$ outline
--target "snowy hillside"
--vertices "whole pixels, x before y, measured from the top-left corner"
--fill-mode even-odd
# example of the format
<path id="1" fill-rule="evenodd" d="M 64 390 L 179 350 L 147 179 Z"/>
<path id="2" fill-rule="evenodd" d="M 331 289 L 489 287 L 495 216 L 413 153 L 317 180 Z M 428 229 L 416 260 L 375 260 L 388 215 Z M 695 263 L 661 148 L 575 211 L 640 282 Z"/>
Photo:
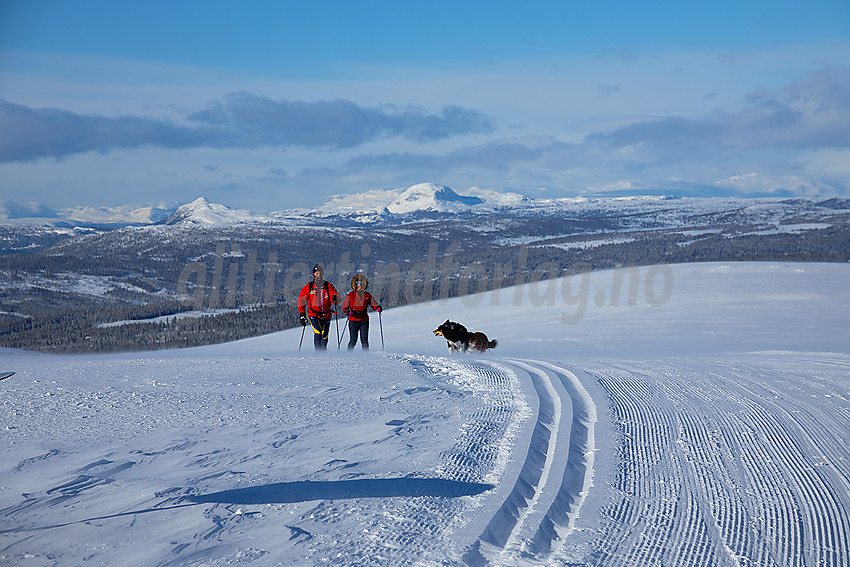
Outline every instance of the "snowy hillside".
<path id="1" fill-rule="evenodd" d="M 64 357 L 0 350 L 0 368 L 17 374 L 0 382 L 2 479 L 0 490 L 0 564 L 7 565 L 409 565 L 845 565 L 850 562 L 850 462 L 847 458 L 850 403 L 850 266 L 843 264 L 713 263 L 598 272 L 460 298 L 392 309 L 372 318 L 370 354 L 335 349 L 317 356 L 297 329 L 218 346 L 139 354 Z M 430 332 L 448 318 L 500 341 L 487 355 L 447 356 L 446 342 Z"/>

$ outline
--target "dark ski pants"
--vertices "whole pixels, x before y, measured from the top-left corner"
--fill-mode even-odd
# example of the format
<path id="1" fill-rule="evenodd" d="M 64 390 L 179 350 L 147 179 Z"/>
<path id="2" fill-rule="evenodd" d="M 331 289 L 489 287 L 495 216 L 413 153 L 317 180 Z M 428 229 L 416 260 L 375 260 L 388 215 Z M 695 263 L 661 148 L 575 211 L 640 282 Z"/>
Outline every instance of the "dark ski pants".
<path id="1" fill-rule="evenodd" d="M 348 345 L 348 350 L 354 349 L 357 341 L 358 333 L 359 335 L 363 350 L 369 350 L 368 334 L 369 326 L 369 321 L 349 321 L 349 331 L 350 339 Z"/>
<path id="2" fill-rule="evenodd" d="M 310 320 L 314 333 L 314 346 L 316 350 L 327 350 L 329 338 L 329 333 L 331 325 L 331 320 L 329 319 L 325 320 L 318 317 L 311 316 Z"/>

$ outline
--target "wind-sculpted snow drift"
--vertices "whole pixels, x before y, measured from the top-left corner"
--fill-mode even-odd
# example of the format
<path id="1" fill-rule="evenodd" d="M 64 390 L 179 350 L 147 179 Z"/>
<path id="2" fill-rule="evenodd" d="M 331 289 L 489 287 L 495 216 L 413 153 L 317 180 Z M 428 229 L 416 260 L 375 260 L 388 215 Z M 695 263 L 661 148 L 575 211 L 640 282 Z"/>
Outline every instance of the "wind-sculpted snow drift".
<path id="1" fill-rule="evenodd" d="M 562 325 L 558 306 L 457 300 L 384 311 L 389 351 L 362 355 L 297 353 L 299 330 L 213 347 L 154 353 L 99 356 L 50 356 L 0 350 L 1 369 L 17 372 L 0 387 L 2 479 L 0 483 L 0 564 L 253 565 L 745 565 L 846 566 L 850 561 L 850 469 L 846 441 L 850 432 L 848 265 L 722 265 L 674 266 L 675 290 L 666 305 L 598 306 L 576 325 Z M 499 355 L 442 357 L 446 344 L 429 335 L 431 327 L 449 314 L 500 338 Z M 589 294 L 611 287 L 611 274 L 595 274 Z"/>

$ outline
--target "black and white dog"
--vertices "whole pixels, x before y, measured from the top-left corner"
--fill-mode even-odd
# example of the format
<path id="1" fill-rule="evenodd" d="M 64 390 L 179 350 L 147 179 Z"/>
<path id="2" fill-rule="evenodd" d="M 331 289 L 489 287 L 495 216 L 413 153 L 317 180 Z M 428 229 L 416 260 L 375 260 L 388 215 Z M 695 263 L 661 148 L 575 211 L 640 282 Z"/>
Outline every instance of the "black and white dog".
<path id="1" fill-rule="evenodd" d="M 433 331 L 435 336 L 441 336 L 447 340 L 448 346 L 450 352 L 466 352 L 470 349 L 482 353 L 497 346 L 497 340 L 489 340 L 485 334 L 480 332 L 470 332 L 461 324 L 448 320 Z"/>
<path id="2" fill-rule="evenodd" d="M 448 346 L 450 352 L 467 352 L 469 345 L 469 331 L 461 324 L 447 320 L 432 332 L 436 336 L 440 336 L 446 339 Z"/>

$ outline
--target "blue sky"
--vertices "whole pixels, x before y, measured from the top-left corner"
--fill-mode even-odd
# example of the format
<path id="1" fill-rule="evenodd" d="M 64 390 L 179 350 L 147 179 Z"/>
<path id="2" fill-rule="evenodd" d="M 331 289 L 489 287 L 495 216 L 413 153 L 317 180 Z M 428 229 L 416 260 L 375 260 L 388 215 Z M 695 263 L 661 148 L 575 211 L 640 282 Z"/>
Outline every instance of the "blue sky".
<path id="1" fill-rule="evenodd" d="M 670 2 L 380 2 L 133 2 L 0 0 L 0 200 L 34 200 L 51 207 L 186 202 L 202 195 L 228 205 L 260 211 L 319 206 L 329 195 L 436 182 L 463 192 L 472 187 L 521 192 L 533 197 L 630 194 L 850 196 L 850 4 L 847 0 Z"/>

